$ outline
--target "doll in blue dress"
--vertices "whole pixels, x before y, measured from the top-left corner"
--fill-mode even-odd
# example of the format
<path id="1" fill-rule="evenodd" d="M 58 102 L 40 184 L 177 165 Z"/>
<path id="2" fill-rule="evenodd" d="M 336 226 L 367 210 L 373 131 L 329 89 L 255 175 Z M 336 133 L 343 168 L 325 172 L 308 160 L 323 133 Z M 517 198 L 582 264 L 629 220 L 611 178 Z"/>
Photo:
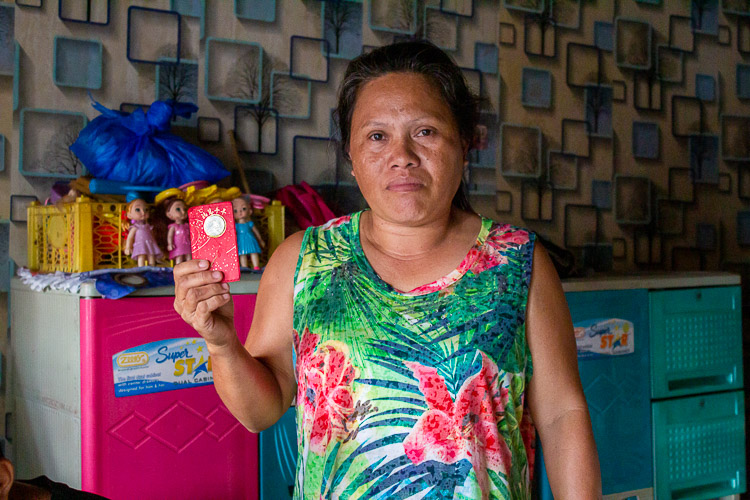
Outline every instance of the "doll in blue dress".
<path id="1" fill-rule="evenodd" d="M 232 200 L 233 210 L 237 239 L 237 246 L 240 264 L 243 267 L 248 267 L 248 255 L 249 255 L 253 270 L 260 270 L 259 261 L 262 248 L 265 248 L 265 244 L 257 228 L 250 218 L 253 212 L 252 206 L 244 197 L 239 197 Z"/>

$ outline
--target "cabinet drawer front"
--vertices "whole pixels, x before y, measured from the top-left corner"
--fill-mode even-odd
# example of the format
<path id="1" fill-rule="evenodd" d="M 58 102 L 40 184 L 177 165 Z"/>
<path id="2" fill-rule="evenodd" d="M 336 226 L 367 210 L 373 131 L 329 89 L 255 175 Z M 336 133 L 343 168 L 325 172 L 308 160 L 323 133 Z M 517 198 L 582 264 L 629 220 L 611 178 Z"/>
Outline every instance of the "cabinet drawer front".
<path id="1" fill-rule="evenodd" d="M 260 500 L 292 500 L 295 483 L 297 457 L 298 453 L 296 431 L 296 409 L 292 406 L 282 417 L 278 422 L 268 429 L 263 431 L 259 434 L 260 464 Z"/>
<path id="2" fill-rule="evenodd" d="M 650 321 L 652 368 L 652 397 L 656 399 L 723 390 L 738 389 L 742 387 L 742 353 L 741 300 L 739 287 L 717 287 L 650 292 Z"/>
<path id="3" fill-rule="evenodd" d="M 602 485 L 604 495 L 651 488 L 653 484 L 651 444 L 651 411 L 649 397 L 649 368 L 648 291 L 638 290 L 583 292 L 572 292 L 565 295 L 574 325 L 578 332 L 578 368 L 588 406 L 601 467 Z M 625 339 L 620 337 L 621 342 L 633 349 L 595 355 L 580 348 L 591 340 L 597 345 L 603 340 L 613 319 L 627 321 L 633 324 Z M 629 460 L 621 460 L 626 455 Z"/>
<path id="4" fill-rule="evenodd" d="M 655 489 L 657 498 L 678 498 L 705 499 L 735 494 L 745 491 L 746 484 L 744 417 L 744 399 L 742 390 L 656 402 L 652 404 L 654 437 Z"/>

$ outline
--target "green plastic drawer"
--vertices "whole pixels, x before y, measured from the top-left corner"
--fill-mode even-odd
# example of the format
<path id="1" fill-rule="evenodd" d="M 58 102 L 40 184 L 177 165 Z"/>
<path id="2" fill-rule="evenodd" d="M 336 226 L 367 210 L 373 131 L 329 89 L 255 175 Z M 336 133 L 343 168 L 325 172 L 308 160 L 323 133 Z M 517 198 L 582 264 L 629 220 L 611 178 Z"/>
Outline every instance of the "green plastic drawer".
<path id="1" fill-rule="evenodd" d="M 746 486 L 745 438 L 744 421 L 744 396 L 742 391 L 729 392 L 660 401 L 652 404 L 654 439 L 655 489 L 656 499 L 708 499 L 745 492 Z"/>
<path id="2" fill-rule="evenodd" d="M 656 399 L 742 388 L 743 379 L 742 368 L 742 344 L 740 287 L 714 287 L 650 292 L 651 387 L 652 398 Z"/>

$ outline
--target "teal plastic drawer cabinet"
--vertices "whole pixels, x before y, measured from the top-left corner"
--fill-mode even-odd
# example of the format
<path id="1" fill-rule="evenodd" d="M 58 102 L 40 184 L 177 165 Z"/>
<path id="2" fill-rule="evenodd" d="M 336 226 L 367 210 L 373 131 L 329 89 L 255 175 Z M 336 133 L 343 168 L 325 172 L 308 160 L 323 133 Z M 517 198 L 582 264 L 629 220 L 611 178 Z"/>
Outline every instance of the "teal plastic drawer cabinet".
<path id="1" fill-rule="evenodd" d="M 600 461 L 603 493 L 607 495 L 632 493 L 652 488 L 653 484 L 651 442 L 651 402 L 647 395 L 649 391 L 649 346 L 648 311 L 643 305 L 648 302 L 648 292 L 644 290 L 615 290 L 607 291 L 567 293 L 566 297 L 576 331 L 583 333 L 578 346 L 578 367 L 588 406 Z M 630 326 L 614 343 L 625 347 L 603 350 L 596 354 L 583 349 L 581 345 L 606 345 L 608 333 L 613 331 L 612 321 L 628 321 Z"/>
<path id="2" fill-rule="evenodd" d="M 656 499 L 682 499 L 715 498 L 745 492 L 746 475 L 744 417 L 744 391 L 733 391 L 654 402 L 652 406 L 653 416 Z"/>
<path id="3" fill-rule="evenodd" d="M 296 423 L 295 407 L 290 407 L 279 421 L 269 428 L 261 432 L 259 441 L 260 457 L 260 500 L 292 500 L 295 482 L 297 456 Z"/>
<path id="4" fill-rule="evenodd" d="M 604 500 L 727 500 L 747 491 L 747 459 L 745 453 L 745 396 L 743 383 L 742 307 L 740 277 L 730 273 L 697 272 L 693 273 L 648 274 L 571 279 L 563 282 L 574 328 L 580 377 L 586 398 L 600 462 Z M 553 500 L 540 446 L 536 474 L 540 500 Z"/>
<path id="5" fill-rule="evenodd" d="M 654 291 L 650 292 L 651 381 L 652 398 L 657 399 L 711 392 L 741 389 L 743 384 L 742 361 L 741 312 L 740 287 L 709 287 L 677 290 Z"/>

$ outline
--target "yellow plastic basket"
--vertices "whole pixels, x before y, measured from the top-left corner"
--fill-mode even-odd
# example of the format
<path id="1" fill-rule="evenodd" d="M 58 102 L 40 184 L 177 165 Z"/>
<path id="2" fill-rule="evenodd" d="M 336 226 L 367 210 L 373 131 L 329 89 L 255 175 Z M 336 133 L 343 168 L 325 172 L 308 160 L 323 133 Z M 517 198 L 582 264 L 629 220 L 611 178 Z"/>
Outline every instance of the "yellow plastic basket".
<path id="1" fill-rule="evenodd" d="M 94 202 L 85 197 L 80 197 L 76 202 L 54 205 L 43 206 L 36 203 L 28 207 L 27 247 L 28 255 L 28 264 L 31 269 L 46 272 L 62 271 L 67 272 L 82 272 L 107 268 L 123 269 L 136 266 L 136 262 L 124 255 L 122 251 L 124 241 L 127 235 L 123 227 L 122 212 L 125 207 L 125 203 L 110 203 Z"/>
<path id="2" fill-rule="evenodd" d="M 255 218 L 259 227 L 259 231 L 266 241 L 266 247 L 263 251 L 260 258 L 262 265 L 265 265 L 272 254 L 285 238 L 285 208 L 279 200 L 274 200 L 262 210 L 260 217 Z"/>

